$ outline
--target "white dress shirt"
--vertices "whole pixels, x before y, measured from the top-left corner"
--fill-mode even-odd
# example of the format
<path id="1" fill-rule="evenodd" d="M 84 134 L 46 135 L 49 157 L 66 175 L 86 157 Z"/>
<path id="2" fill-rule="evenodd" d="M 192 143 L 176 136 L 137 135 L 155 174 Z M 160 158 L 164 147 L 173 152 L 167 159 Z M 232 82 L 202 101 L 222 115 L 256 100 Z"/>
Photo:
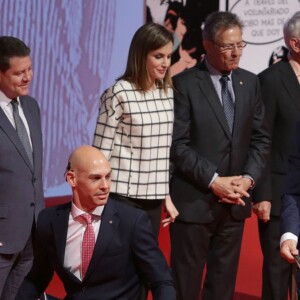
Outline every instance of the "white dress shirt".
<path id="1" fill-rule="evenodd" d="M 87 212 L 81 210 L 72 202 L 71 212 L 69 216 L 67 237 L 66 244 L 64 260 L 64 267 L 77 277 L 78 279 L 82 280 L 81 271 L 82 245 L 83 235 L 85 231 L 87 225 L 85 221 L 81 218 L 76 218 Z M 100 228 L 101 220 L 101 215 L 105 206 L 99 206 L 89 213 L 93 215 L 93 219 L 92 223 L 95 235 L 95 242 L 97 239 Z"/>

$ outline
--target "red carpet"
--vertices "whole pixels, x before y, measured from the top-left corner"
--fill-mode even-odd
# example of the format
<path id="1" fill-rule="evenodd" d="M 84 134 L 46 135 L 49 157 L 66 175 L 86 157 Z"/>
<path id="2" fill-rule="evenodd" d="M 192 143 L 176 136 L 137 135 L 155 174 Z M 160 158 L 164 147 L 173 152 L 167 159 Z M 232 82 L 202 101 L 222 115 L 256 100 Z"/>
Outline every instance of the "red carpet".
<path id="1" fill-rule="evenodd" d="M 261 276 L 262 256 L 258 238 L 257 219 L 254 215 L 249 219 L 246 222 L 239 267 L 237 276 L 236 291 L 234 300 L 256 300 L 260 299 L 261 283 Z M 64 289 L 59 279 L 55 275 L 46 292 L 50 295 L 59 298 L 63 298 L 65 294 Z M 169 232 L 167 228 L 162 228 L 159 238 L 159 244 L 167 259 L 169 260 L 170 247 L 169 240 Z M 47 206 L 54 205 L 66 201 L 70 198 L 68 197 L 57 199 L 47 199 Z"/>

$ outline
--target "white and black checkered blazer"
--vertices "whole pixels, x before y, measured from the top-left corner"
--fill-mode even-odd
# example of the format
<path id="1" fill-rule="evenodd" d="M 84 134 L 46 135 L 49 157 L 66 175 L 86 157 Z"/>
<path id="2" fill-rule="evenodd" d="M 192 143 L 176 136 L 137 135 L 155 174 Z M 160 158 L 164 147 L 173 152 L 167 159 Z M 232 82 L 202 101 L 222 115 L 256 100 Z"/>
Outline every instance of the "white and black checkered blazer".
<path id="1" fill-rule="evenodd" d="M 173 92 L 171 88 L 168 90 L 167 96 L 162 89 L 157 89 L 145 92 L 136 89 L 134 85 L 124 80 L 120 80 L 111 87 L 105 91 L 100 100 L 100 111 L 95 132 L 93 145 L 101 150 L 109 160 L 112 168 L 112 175 L 111 192 L 130 197 L 140 199 L 164 199 L 169 192 L 169 155 L 172 137 L 173 123 L 174 118 L 173 109 Z"/>

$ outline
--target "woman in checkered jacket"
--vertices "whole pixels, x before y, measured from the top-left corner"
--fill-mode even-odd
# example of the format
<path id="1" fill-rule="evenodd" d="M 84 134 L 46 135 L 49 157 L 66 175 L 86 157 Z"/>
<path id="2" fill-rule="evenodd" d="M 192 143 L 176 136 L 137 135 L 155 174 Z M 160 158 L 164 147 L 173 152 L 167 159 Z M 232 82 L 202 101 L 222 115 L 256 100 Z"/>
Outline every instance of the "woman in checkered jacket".
<path id="1" fill-rule="evenodd" d="M 115 84 L 106 90 L 101 97 L 99 115 L 94 136 L 94 141 L 93 145 L 101 150 L 109 160 L 112 168 L 111 183 L 111 196 L 116 199 L 145 210 L 149 215 L 153 225 L 154 233 L 158 236 L 161 221 L 162 203 L 166 207 L 167 217 L 162 221 L 163 227 L 174 221 L 178 213 L 169 195 L 169 157 L 172 135 L 174 115 L 173 110 L 173 92 L 169 69 L 173 44 L 172 34 L 163 26 L 153 23 L 148 23 L 137 30 L 131 42 L 125 73 L 118 79 Z"/>

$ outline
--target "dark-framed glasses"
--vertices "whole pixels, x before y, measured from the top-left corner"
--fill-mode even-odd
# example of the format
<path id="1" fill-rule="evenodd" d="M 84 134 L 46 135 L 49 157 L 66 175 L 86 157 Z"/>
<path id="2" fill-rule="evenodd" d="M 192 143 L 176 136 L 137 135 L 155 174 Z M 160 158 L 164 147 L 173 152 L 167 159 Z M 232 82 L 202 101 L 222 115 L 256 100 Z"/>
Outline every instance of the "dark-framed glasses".
<path id="1" fill-rule="evenodd" d="M 236 49 L 241 50 L 246 47 L 247 43 L 248 42 L 243 41 L 236 43 L 220 44 L 213 42 L 213 44 L 217 46 L 221 51 L 232 51 Z"/>

